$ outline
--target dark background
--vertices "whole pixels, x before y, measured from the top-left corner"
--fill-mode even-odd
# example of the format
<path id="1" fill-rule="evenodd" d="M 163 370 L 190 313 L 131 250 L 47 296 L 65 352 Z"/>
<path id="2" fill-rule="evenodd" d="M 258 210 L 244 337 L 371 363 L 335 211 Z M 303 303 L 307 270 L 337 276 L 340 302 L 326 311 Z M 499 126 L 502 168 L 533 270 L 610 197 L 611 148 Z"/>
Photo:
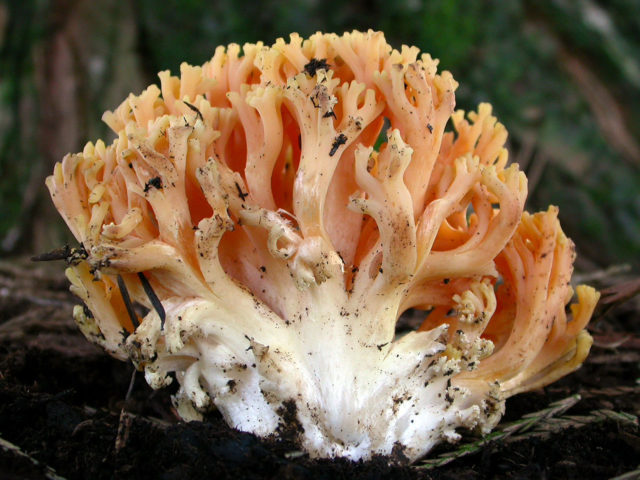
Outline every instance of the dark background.
<path id="1" fill-rule="evenodd" d="M 440 59 L 440 67 L 451 71 L 460 84 L 456 105 L 468 111 L 484 100 L 492 103 L 498 119 L 508 127 L 511 159 L 520 163 L 529 177 L 529 210 L 544 209 L 549 203 L 559 205 L 562 225 L 579 246 L 578 270 L 593 271 L 611 265 L 627 265 L 636 270 L 640 262 L 640 0 L 587 0 L 571 2 L 546 0 L 476 1 L 360 0 L 345 2 L 330 0 L 270 0 L 262 2 L 175 0 L 0 0 L 0 256 L 48 250 L 70 239 L 49 201 L 43 180 L 65 153 L 81 151 L 85 141 L 113 137 L 100 120 L 102 111 L 116 107 L 130 92 L 140 92 L 163 68 L 176 72 L 182 60 L 197 65 L 209 59 L 218 44 L 264 41 L 267 45 L 294 31 L 305 37 L 318 30 L 338 32 L 370 28 L 384 30 L 391 45 L 412 44 Z"/>

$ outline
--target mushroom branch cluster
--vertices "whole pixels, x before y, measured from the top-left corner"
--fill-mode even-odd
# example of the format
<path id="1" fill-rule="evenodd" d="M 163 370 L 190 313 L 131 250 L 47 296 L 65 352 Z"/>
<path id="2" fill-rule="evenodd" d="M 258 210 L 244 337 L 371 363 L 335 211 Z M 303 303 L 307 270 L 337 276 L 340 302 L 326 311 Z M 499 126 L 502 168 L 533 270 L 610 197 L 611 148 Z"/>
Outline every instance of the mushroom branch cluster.
<path id="1" fill-rule="evenodd" d="M 470 114 L 454 110 L 456 83 L 449 72 L 436 73 L 437 61 L 413 47 L 391 48 L 380 31 L 339 35 L 318 33 L 304 40 L 295 34 L 268 47 L 260 43 L 219 47 L 210 61 L 199 67 L 182 64 L 179 77 L 161 71 L 159 81 L 102 117 L 118 137 L 108 146 L 102 141 L 87 144 L 82 153 L 67 155 L 46 181 L 53 201 L 81 246 L 74 251 L 67 273 L 73 291 L 85 304 L 74 309 L 74 318 L 85 335 L 118 359 L 131 359 L 155 389 L 177 381 L 176 409 L 184 419 L 199 419 L 206 410 L 217 407 L 231 427 L 263 436 L 293 431 L 302 447 L 313 456 L 365 459 L 374 454 L 402 454 L 411 462 L 440 442 L 457 440 L 459 427 L 487 432 L 500 420 L 506 397 L 546 385 L 581 366 L 593 341 L 585 329 L 599 296 L 585 285 L 571 288 L 574 245 L 561 231 L 555 206 L 535 214 L 524 213 L 527 180 L 515 164 L 508 165 L 505 130 L 486 103 Z M 414 332 L 396 332 L 397 319 L 409 308 L 424 312 L 424 321 Z"/>

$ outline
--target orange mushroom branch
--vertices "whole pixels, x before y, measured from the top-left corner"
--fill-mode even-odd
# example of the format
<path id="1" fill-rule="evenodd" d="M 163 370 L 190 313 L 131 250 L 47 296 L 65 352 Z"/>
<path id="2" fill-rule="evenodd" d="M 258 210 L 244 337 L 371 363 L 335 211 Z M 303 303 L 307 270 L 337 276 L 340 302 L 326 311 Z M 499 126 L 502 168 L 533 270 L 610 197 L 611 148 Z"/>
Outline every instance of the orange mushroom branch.
<path id="1" fill-rule="evenodd" d="M 158 82 L 102 117 L 117 136 L 108 147 L 102 140 L 62 159 L 46 182 L 55 205 L 81 246 L 69 253 L 67 274 L 73 291 L 84 303 L 74 309 L 74 318 L 85 335 L 117 358 L 132 360 L 155 389 L 177 380 L 176 409 L 184 419 L 198 419 L 209 408 L 217 408 L 231 426 L 263 436 L 278 434 L 289 421 L 302 447 L 314 456 L 360 459 L 401 450 L 410 461 L 419 458 L 441 441 L 456 441 L 460 427 L 488 432 L 499 420 L 508 396 L 545 385 L 581 366 L 592 342 L 585 329 L 599 296 L 591 287 L 577 286 L 574 304 L 571 281 L 574 247 L 561 231 L 555 206 L 535 215 L 524 212 L 527 188 L 525 175 L 507 161 L 506 131 L 485 103 L 469 114 L 454 110 L 457 84 L 449 72 L 437 72 L 437 61 L 413 47 L 391 48 L 380 32 L 353 32 L 342 35 L 316 33 L 306 40 L 295 34 L 268 47 L 260 43 L 220 47 L 202 68 L 182 64 L 179 77 L 161 71 Z M 398 319 L 409 308 L 424 310 L 425 319 L 416 331 L 396 332 Z"/>

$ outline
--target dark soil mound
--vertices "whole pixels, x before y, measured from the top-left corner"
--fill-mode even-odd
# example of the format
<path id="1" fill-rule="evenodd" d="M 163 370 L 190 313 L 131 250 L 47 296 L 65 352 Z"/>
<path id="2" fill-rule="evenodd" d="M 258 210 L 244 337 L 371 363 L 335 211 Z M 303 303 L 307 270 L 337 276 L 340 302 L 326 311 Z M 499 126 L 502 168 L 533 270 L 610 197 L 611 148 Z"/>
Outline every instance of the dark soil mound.
<path id="1" fill-rule="evenodd" d="M 545 389 L 515 397 L 508 402 L 506 416 L 493 439 L 479 446 L 477 438 L 465 438 L 472 453 L 428 469 L 420 461 L 414 466 L 399 466 L 390 457 L 357 464 L 342 460 L 311 460 L 291 442 L 264 440 L 230 429 L 218 415 L 211 415 L 206 422 L 179 423 L 171 407 L 169 390 L 153 392 L 138 373 L 128 396 L 133 370 L 132 366 L 112 359 L 83 339 L 70 318 L 74 299 L 67 295 L 65 278 L 38 270 L 3 264 L 0 272 L 0 478 L 135 479 L 230 478 L 318 479 L 385 478 L 610 478 L 640 467 L 640 433 L 635 415 L 640 414 L 640 337 L 628 331 L 636 320 L 615 322 L 616 333 L 595 332 L 596 343 L 586 364 L 580 371 Z M 461 446 L 441 446 L 430 457 L 445 458 Z M 563 398 L 572 407 L 552 410 Z"/>

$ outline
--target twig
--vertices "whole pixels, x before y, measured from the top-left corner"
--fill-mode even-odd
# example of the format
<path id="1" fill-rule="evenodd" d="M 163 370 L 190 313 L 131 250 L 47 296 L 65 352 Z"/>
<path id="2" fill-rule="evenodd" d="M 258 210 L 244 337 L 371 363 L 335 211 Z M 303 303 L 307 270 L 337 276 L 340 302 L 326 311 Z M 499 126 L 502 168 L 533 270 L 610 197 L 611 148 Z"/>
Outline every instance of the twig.
<path id="1" fill-rule="evenodd" d="M 640 294 L 640 276 L 629 281 L 619 284 L 617 284 L 602 290 L 602 298 L 600 303 L 608 305 L 615 305 L 626 301 L 632 298 L 636 295 Z"/>
<path id="2" fill-rule="evenodd" d="M 611 364 L 633 363 L 640 362 L 640 353 L 631 351 L 632 352 L 626 352 L 618 353 L 614 355 L 610 354 L 598 355 L 593 355 L 588 358 L 588 362 L 592 365 Z"/>
<path id="3" fill-rule="evenodd" d="M 44 469 L 44 473 L 45 477 L 51 480 L 65 480 L 65 478 L 60 476 L 56 473 L 54 469 L 42 463 L 36 459 L 26 453 L 16 445 L 0 437 L 0 446 L 3 450 L 11 452 L 30 461 L 34 466 Z"/>
<path id="4" fill-rule="evenodd" d="M 31 260 L 35 262 L 65 260 L 70 265 L 75 265 L 81 261 L 88 258 L 88 254 L 83 245 L 76 247 L 70 247 L 67 245 L 55 249 L 51 251 L 35 255 L 31 257 Z"/>
<path id="5" fill-rule="evenodd" d="M 615 350 L 624 345 L 634 337 L 630 334 L 622 334 L 612 340 L 610 335 L 609 337 L 598 335 L 593 335 L 594 340 L 593 345 L 596 347 L 611 350 Z"/>
<path id="6" fill-rule="evenodd" d="M 594 389 L 582 390 L 580 394 L 583 398 L 604 397 L 609 398 L 618 396 L 640 394 L 640 385 L 638 386 L 622 386 L 612 387 L 600 389 Z"/>
<path id="7" fill-rule="evenodd" d="M 607 269 L 602 269 L 591 272 L 577 273 L 573 275 L 573 282 L 577 284 L 588 283 L 596 281 L 608 279 L 631 271 L 631 265 L 627 264 L 611 265 Z"/>
<path id="8" fill-rule="evenodd" d="M 128 441 L 129 434 L 131 425 L 133 420 L 133 416 L 126 412 L 124 408 L 120 412 L 119 423 L 117 433 L 115 441 L 115 452 L 116 454 L 125 447 Z"/>
<path id="9" fill-rule="evenodd" d="M 67 307 L 76 303 L 69 299 L 46 298 L 45 296 L 38 296 L 14 290 L 5 287 L 0 289 L 0 298 L 5 297 L 9 297 L 14 301 L 25 301 L 43 307 Z"/>
<path id="10" fill-rule="evenodd" d="M 615 421 L 619 423 L 626 424 L 638 425 L 638 419 L 636 416 L 622 412 L 616 412 L 608 409 L 594 410 L 588 415 L 563 416 L 555 418 L 549 418 L 537 425 L 536 429 L 528 435 L 520 435 L 509 440 L 512 441 L 518 441 L 533 437 L 540 438 L 545 438 L 554 433 L 570 428 L 579 428 L 593 423 L 597 423 L 608 420 Z"/>
<path id="11" fill-rule="evenodd" d="M 130 381 L 127 392 L 126 393 L 124 403 L 124 409 L 127 406 L 132 393 L 135 382 L 137 371 L 134 367 Z"/>
<path id="12" fill-rule="evenodd" d="M 134 367 L 133 371 L 125 398 L 123 406 L 120 413 L 119 422 L 115 443 L 115 452 L 117 453 L 127 445 L 130 429 L 134 416 L 127 412 L 127 407 L 135 382 L 136 375 L 137 371 Z"/>
<path id="13" fill-rule="evenodd" d="M 612 478 L 609 480 L 636 480 L 640 478 L 640 465 L 638 468 L 634 470 Z"/>
<path id="14" fill-rule="evenodd" d="M 128 412 L 127 415 L 136 421 L 149 424 L 157 428 L 164 429 L 174 424 L 176 422 L 171 422 L 157 417 L 140 415 Z M 92 416 L 96 414 L 99 410 L 93 407 L 87 406 L 85 405 L 82 409 L 85 414 Z M 106 409 L 99 409 L 106 413 L 110 413 L 110 411 Z"/>

